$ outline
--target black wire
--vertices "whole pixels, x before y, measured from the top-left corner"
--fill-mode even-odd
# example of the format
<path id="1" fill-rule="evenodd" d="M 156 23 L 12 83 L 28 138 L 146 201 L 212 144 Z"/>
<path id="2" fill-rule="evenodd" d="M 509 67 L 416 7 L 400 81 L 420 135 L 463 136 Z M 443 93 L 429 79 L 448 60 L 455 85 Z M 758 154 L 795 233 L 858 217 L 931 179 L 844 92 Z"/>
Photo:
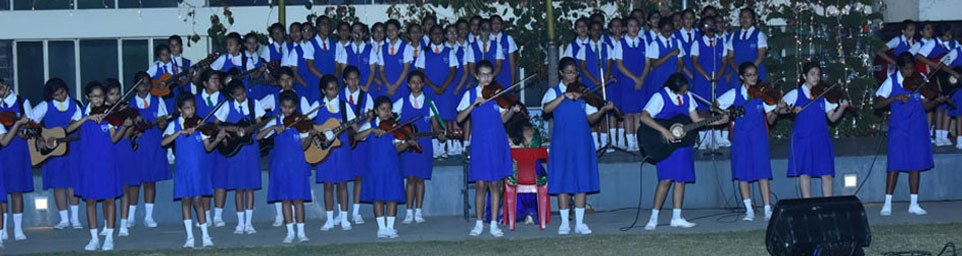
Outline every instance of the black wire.
<path id="1" fill-rule="evenodd" d="M 649 157 L 645 156 L 641 161 L 639 169 L 639 191 L 638 204 L 636 208 L 636 214 L 632 222 L 629 226 L 625 227 L 619 228 L 620 231 L 626 232 L 634 228 L 639 218 L 642 207 L 643 189 L 643 168 L 646 162 Z"/>
<path id="2" fill-rule="evenodd" d="M 945 244 L 945 245 L 938 255 L 938 256 L 942 256 L 945 252 L 946 253 L 948 248 L 951 247 L 951 255 L 955 256 L 957 255 L 956 250 L 954 243 L 950 242 L 949 242 Z"/>
<path id="3" fill-rule="evenodd" d="M 876 151 L 874 155 L 867 174 L 860 184 L 858 185 L 856 190 L 852 195 L 858 196 L 859 191 L 860 191 L 864 184 L 868 181 L 872 174 L 874 169 L 874 166 L 881 152 L 882 145 L 886 138 L 887 134 L 883 134 L 881 131 L 883 125 L 887 125 L 889 116 L 885 114 L 882 124 L 878 125 L 878 129 L 876 133 L 879 137 L 878 138 L 878 142 Z"/>

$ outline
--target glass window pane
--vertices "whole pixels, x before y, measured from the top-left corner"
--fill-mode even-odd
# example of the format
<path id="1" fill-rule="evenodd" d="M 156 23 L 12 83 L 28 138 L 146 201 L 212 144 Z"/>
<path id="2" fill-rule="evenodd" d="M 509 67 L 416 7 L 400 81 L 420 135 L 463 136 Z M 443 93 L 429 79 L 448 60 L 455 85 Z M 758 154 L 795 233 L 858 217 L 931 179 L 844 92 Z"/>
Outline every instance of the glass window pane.
<path id="1" fill-rule="evenodd" d="M 0 78 L 12 83 L 13 77 L 13 61 L 12 40 L 0 40 Z"/>
<path id="2" fill-rule="evenodd" d="M 17 42 L 17 70 L 18 80 L 15 85 L 19 88 L 19 95 L 29 99 L 33 102 L 39 102 L 42 97 L 42 86 L 44 82 L 43 49 L 43 42 Z"/>
<path id="3" fill-rule="evenodd" d="M 80 44 L 81 83 L 84 84 L 91 81 L 102 81 L 107 78 L 118 78 L 118 49 L 117 40 L 106 39 L 108 40 L 81 40 Z"/>
<path id="4" fill-rule="evenodd" d="M 8 0 L 0 0 L 0 11 L 5 11 L 10 10 L 10 1 Z"/>
<path id="5" fill-rule="evenodd" d="M 114 4 L 114 0 L 77 0 L 78 9 L 104 9 L 115 8 Z"/>
<path id="6" fill-rule="evenodd" d="M 153 8 L 174 7 L 178 7 L 178 0 L 119 0 L 119 8 Z"/>
<path id="7" fill-rule="evenodd" d="M 77 85 L 76 76 L 76 68 L 74 42 L 72 41 L 48 41 L 48 59 L 49 77 L 52 78 L 58 77 L 64 80 L 68 87 L 68 92 L 71 96 L 76 98 L 75 89 Z"/>
<path id="8" fill-rule="evenodd" d="M 45 10 L 64 9 L 68 9 L 72 8 L 70 0 L 14 0 L 14 10 Z"/>
<path id="9" fill-rule="evenodd" d="M 122 40 L 123 64 L 123 70 L 124 72 L 122 81 L 125 86 L 133 84 L 133 75 L 138 72 L 147 70 L 147 69 L 152 61 L 148 53 L 148 40 Z"/>
<path id="10" fill-rule="evenodd" d="M 269 4 L 272 0 L 208 0 L 209 6 L 265 6 Z M 312 0 L 287 0 L 286 3 L 289 6 L 301 6 Z M 346 1 L 344 0 L 313 0 L 312 4 L 332 4 Z M 368 1 L 370 0 L 363 0 Z"/>

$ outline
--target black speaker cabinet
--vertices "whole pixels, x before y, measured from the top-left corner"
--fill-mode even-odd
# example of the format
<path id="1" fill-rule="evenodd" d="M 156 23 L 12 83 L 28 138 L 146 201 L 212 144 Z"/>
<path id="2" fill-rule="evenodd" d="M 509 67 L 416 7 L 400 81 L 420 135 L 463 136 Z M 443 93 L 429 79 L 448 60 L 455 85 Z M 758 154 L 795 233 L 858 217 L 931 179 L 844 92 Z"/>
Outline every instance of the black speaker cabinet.
<path id="1" fill-rule="evenodd" d="M 857 197 L 851 196 L 821 198 L 780 200 L 775 207 L 773 215 L 769 222 L 766 234 L 766 244 L 768 252 L 773 255 L 863 255 L 862 248 L 870 245 L 871 241 L 870 229 L 864 209 Z"/>

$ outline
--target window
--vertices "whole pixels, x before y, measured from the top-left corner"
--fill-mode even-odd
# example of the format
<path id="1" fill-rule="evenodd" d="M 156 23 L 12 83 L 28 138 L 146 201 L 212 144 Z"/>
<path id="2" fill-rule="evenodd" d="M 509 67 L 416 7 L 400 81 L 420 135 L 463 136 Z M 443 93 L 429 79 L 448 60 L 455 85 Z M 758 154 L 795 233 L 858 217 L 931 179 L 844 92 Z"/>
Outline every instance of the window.
<path id="1" fill-rule="evenodd" d="M 7 11 L 11 9 L 10 2 L 11 1 L 5 0 L 0 0 L 0 11 Z"/>
<path id="2" fill-rule="evenodd" d="M 13 59 L 12 44 L 12 40 L 0 40 L 0 79 L 3 79 L 9 83 L 13 84 Z"/>
<path id="3" fill-rule="evenodd" d="M 14 0 L 14 10 L 45 10 L 68 9 L 72 9 L 71 0 Z"/>
<path id="4" fill-rule="evenodd" d="M 19 88 L 19 95 L 29 99 L 33 102 L 38 102 L 42 97 L 42 86 L 44 81 L 43 43 L 38 41 L 36 42 L 17 42 L 17 72 L 18 80 L 15 85 Z"/>
<path id="5" fill-rule="evenodd" d="M 114 0 L 76 0 L 77 8 L 80 9 L 105 9 L 114 8 L 117 6 L 114 6 L 115 2 Z"/>
<path id="6" fill-rule="evenodd" d="M 74 41 L 48 41 L 47 65 L 49 78 L 61 78 L 67 85 L 69 94 L 73 97 L 78 96 L 73 94 L 75 94 L 78 83 L 76 80 L 76 71 L 75 46 Z"/>
<path id="7" fill-rule="evenodd" d="M 102 81 L 107 78 L 118 78 L 118 40 L 112 39 L 101 40 L 97 39 L 93 40 L 80 40 L 80 63 L 81 85 L 91 81 Z"/>
<path id="8" fill-rule="evenodd" d="M 119 8 L 153 8 L 174 7 L 178 7 L 178 0 L 118 0 L 119 4 Z"/>
<path id="9" fill-rule="evenodd" d="M 133 85 L 133 75 L 140 71 L 145 71 L 153 61 L 153 58 L 149 56 L 148 40 L 123 40 L 122 45 L 123 73 L 121 81 L 126 89 Z M 160 40 L 154 39 L 155 44 Z"/>

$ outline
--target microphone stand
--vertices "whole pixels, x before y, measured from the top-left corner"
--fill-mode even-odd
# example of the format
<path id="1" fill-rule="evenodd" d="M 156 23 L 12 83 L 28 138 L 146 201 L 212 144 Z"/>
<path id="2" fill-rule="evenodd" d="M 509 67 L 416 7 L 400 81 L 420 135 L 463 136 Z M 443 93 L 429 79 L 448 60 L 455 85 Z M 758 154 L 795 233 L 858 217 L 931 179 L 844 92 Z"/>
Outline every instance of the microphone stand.
<path id="1" fill-rule="evenodd" d="M 602 46 L 603 42 L 601 38 L 599 38 L 598 47 L 598 53 L 599 65 L 598 63 L 599 74 L 601 77 L 601 91 L 603 99 L 607 102 L 606 83 L 605 65 L 608 60 L 602 60 Z M 613 139 L 616 134 L 609 134 L 607 141 L 601 142 L 606 144 L 596 150 L 596 154 L 598 158 L 602 157 L 609 150 L 617 151 L 625 153 L 630 155 L 635 156 L 636 154 L 627 150 L 627 149 L 619 147 L 613 144 Z M 606 125 L 611 125 L 609 114 L 606 113 L 604 116 Z M 599 134 L 601 133 L 606 131 L 600 131 Z"/>
<path id="2" fill-rule="evenodd" d="M 716 63 L 717 49 L 719 45 L 717 44 L 712 46 L 712 61 L 711 82 L 712 92 L 711 90 L 712 101 L 710 104 L 709 112 L 713 118 L 717 114 L 712 109 L 714 106 L 714 102 L 717 102 L 717 80 L 720 78 L 716 78 L 716 71 L 718 68 L 718 63 Z M 710 145 L 710 150 L 702 154 L 708 156 L 718 156 L 723 154 L 717 151 L 718 148 L 716 138 L 712 133 L 712 129 L 708 129 L 708 134 Z M 711 40 L 716 40 L 717 35 L 715 35 L 716 38 L 711 38 Z M 721 43 L 723 44 L 723 39 Z"/>

